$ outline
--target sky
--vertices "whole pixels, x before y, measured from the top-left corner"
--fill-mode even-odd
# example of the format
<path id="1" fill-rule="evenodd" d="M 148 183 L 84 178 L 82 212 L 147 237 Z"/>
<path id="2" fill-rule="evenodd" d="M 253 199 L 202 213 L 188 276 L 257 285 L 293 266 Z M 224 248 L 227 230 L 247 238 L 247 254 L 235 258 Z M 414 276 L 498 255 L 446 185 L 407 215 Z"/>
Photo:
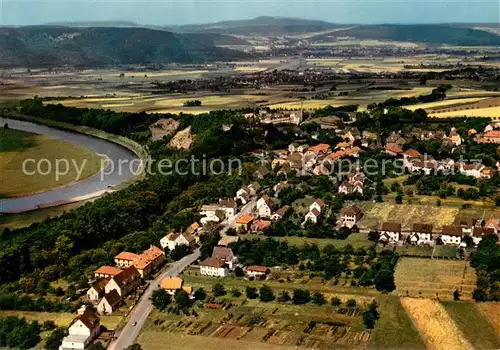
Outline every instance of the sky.
<path id="1" fill-rule="evenodd" d="M 274 16 L 303 18 L 323 20 L 336 23 L 363 23 L 370 24 L 393 23 L 424 23 L 477 22 L 500 23 L 500 0 L 349 0 L 171 0 L 4 0 L 0 0 L 0 25 L 29 25 L 56 22 L 63 22 L 125 20 L 147 25 L 170 25 L 208 23 L 224 20 L 247 19 L 259 16 Z"/>

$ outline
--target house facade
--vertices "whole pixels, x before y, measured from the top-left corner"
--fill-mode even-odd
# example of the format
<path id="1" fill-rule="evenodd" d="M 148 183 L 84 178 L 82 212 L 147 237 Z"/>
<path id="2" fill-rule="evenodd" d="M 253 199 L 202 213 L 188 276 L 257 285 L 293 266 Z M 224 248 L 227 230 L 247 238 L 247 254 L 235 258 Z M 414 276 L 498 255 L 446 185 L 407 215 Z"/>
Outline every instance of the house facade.
<path id="1" fill-rule="evenodd" d="M 109 294 L 112 290 L 116 290 L 118 294 L 122 297 L 126 296 L 128 294 L 139 286 L 141 282 L 141 277 L 138 271 L 135 266 L 131 266 L 123 270 L 120 274 L 119 274 L 110 279 L 110 281 L 106 284 L 105 289 L 105 294 Z"/>
<path id="2" fill-rule="evenodd" d="M 99 302 L 97 306 L 97 310 L 99 314 L 104 315 L 109 315 L 113 313 L 118 307 L 121 302 L 121 297 L 117 292 L 116 290 L 112 290 L 111 292 L 103 296 L 103 297 Z"/>
<path id="3" fill-rule="evenodd" d="M 358 223 L 358 222 L 363 216 L 363 214 L 362 210 L 358 207 L 354 205 L 350 205 L 342 210 L 340 214 L 340 222 L 342 226 L 345 226 L 351 228 Z"/>
<path id="4" fill-rule="evenodd" d="M 79 312 L 79 314 L 72 322 L 68 329 L 68 336 L 64 337 L 58 350 L 78 349 L 80 350 L 85 348 L 93 339 L 97 337 L 100 331 L 100 318 L 89 308 L 85 308 Z"/>
<path id="5" fill-rule="evenodd" d="M 411 233 L 409 237 L 411 244 L 420 245 L 429 245 L 433 243 L 433 238 L 432 231 L 433 233 L 433 228 L 432 224 L 415 223 L 413 224 Z"/>
<path id="6" fill-rule="evenodd" d="M 189 234 L 184 232 L 182 233 L 176 233 L 172 232 L 166 236 L 161 239 L 160 242 L 161 247 L 164 249 L 168 248 L 170 251 L 174 250 L 177 246 L 182 245 L 186 245 L 190 246 L 194 244 L 195 242 L 194 238 L 193 236 Z"/>
<path id="7" fill-rule="evenodd" d="M 381 231 L 380 240 L 388 244 L 394 244 L 400 240 L 401 234 L 401 225 L 400 223 L 390 222 L 385 222 L 382 224 Z"/>
<path id="8" fill-rule="evenodd" d="M 228 268 L 224 261 L 218 259 L 213 257 L 209 257 L 200 263 L 200 274 L 207 276 L 218 277 L 226 277 L 229 273 Z"/>

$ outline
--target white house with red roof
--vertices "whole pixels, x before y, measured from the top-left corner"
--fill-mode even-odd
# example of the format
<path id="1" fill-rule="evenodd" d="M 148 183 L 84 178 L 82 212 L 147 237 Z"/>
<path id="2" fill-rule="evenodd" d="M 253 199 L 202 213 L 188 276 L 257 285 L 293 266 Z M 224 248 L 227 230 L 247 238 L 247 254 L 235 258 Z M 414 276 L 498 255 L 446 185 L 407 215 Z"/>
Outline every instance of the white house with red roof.
<path id="1" fill-rule="evenodd" d="M 309 210 L 310 212 L 314 209 L 321 213 L 324 208 L 326 207 L 326 203 L 321 199 L 317 199 L 309 206 Z"/>

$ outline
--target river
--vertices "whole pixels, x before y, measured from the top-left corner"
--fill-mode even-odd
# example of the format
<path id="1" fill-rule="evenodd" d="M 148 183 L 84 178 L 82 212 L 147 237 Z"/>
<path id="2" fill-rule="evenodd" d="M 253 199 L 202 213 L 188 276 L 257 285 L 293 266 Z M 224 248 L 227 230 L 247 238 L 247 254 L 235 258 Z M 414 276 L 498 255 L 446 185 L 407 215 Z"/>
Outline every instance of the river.
<path id="1" fill-rule="evenodd" d="M 95 137 L 75 132 L 57 129 L 46 126 L 18 120 L 4 118 L 0 118 L 0 127 L 7 123 L 9 128 L 44 135 L 65 141 L 90 150 L 98 154 L 108 157 L 109 161 L 105 169 L 98 173 L 79 182 L 41 193 L 23 197 L 0 199 L 0 213 L 8 213 L 21 212 L 73 202 L 82 199 L 92 197 L 109 190 L 125 181 L 132 179 L 139 166 L 139 157 L 128 149 L 118 144 Z M 123 166 L 119 167 L 120 161 Z"/>

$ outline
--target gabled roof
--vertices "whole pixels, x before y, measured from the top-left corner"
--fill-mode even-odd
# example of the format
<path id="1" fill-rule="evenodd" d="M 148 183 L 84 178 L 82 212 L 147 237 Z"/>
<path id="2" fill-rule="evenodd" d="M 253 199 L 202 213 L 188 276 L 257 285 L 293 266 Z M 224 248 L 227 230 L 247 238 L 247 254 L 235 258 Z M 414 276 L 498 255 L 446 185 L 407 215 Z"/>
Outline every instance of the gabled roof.
<path id="1" fill-rule="evenodd" d="M 441 232 L 442 235 L 455 236 L 462 236 L 462 231 L 460 227 L 458 226 L 443 226 Z"/>
<path id="2" fill-rule="evenodd" d="M 113 277 L 113 278 L 117 284 L 121 287 L 125 286 L 141 278 L 140 274 L 135 266 L 130 266 L 122 271 L 121 273 Z"/>
<path id="3" fill-rule="evenodd" d="M 91 330 L 98 326 L 100 322 L 100 318 L 89 308 L 87 307 L 82 315 L 77 316 L 73 321 L 70 326 L 79 320 L 80 321 L 89 329 Z"/>
<path id="4" fill-rule="evenodd" d="M 265 176 L 269 174 L 270 172 L 267 168 L 263 166 L 259 166 L 256 170 L 255 172 L 257 172 L 261 174 L 263 176 Z"/>
<path id="5" fill-rule="evenodd" d="M 414 223 L 413 226 L 412 230 L 413 232 L 424 233 L 432 233 L 433 227 L 433 225 L 432 224 Z"/>
<path id="6" fill-rule="evenodd" d="M 245 268 L 245 271 L 258 272 L 264 273 L 268 271 L 269 268 L 265 266 L 259 265 L 250 265 Z"/>
<path id="7" fill-rule="evenodd" d="M 416 150 L 414 149 L 409 149 L 404 152 L 404 155 L 407 155 L 409 157 L 418 158 L 422 157 L 422 154 Z"/>
<path id="8" fill-rule="evenodd" d="M 322 199 L 318 198 L 319 199 L 316 199 L 314 203 L 318 204 L 321 207 L 319 208 L 324 208 L 322 207 L 326 206 L 326 204 Z"/>
<path id="9" fill-rule="evenodd" d="M 401 225 L 400 223 L 390 222 L 384 222 L 381 229 L 382 231 L 395 232 L 401 232 Z"/>
<path id="10" fill-rule="evenodd" d="M 209 257 L 200 263 L 200 266 L 206 266 L 216 268 L 222 268 L 225 266 L 225 262 L 216 258 L 212 257 Z"/>
<path id="11" fill-rule="evenodd" d="M 354 205 L 350 205 L 342 209 L 341 214 L 342 215 L 356 216 L 362 213 L 362 211 L 358 206 Z"/>
<path id="12" fill-rule="evenodd" d="M 387 145 L 385 148 L 386 151 L 398 154 L 403 153 L 403 152 L 402 148 L 396 145 Z"/>
<path id="13" fill-rule="evenodd" d="M 275 214 L 276 214 L 282 217 L 284 216 L 286 212 L 290 207 L 291 206 L 285 205 L 275 212 Z"/>
<path id="14" fill-rule="evenodd" d="M 112 291 L 107 294 L 103 297 L 108 303 L 111 307 L 114 307 L 120 303 L 121 299 L 120 295 L 118 293 L 114 288 Z"/>
<path id="15" fill-rule="evenodd" d="M 319 217 L 321 213 L 315 208 L 313 210 L 308 213 L 312 213 L 315 217 Z"/>
<path id="16" fill-rule="evenodd" d="M 92 287 L 97 293 L 101 293 L 104 289 L 106 285 L 109 281 L 109 279 L 105 278 L 104 278 L 97 280 L 92 286 Z"/>
<path id="17" fill-rule="evenodd" d="M 133 261 L 134 260 L 138 258 L 138 255 L 134 253 L 124 251 L 115 256 L 114 259 L 123 260 Z"/>
<path id="18" fill-rule="evenodd" d="M 212 257 L 220 260 L 227 261 L 234 259 L 234 255 L 231 249 L 227 247 L 217 246 L 213 248 Z"/>
<path id="19" fill-rule="evenodd" d="M 105 266 L 102 266 L 94 272 L 96 273 L 94 274 L 102 274 L 106 275 L 115 276 L 121 273 L 122 271 L 121 269 L 111 266 L 103 265 Z"/>
<path id="20" fill-rule="evenodd" d="M 477 219 L 469 217 L 456 217 L 455 221 L 454 221 L 453 225 L 456 226 L 471 228 L 477 223 Z"/>
<path id="21" fill-rule="evenodd" d="M 319 153 L 321 152 L 326 153 L 330 148 L 331 147 L 327 144 L 322 143 L 324 144 L 319 144 L 309 147 L 308 151 L 314 152 L 315 153 Z"/>
<path id="22" fill-rule="evenodd" d="M 492 228 L 496 230 L 497 232 L 500 228 L 500 220 L 498 219 L 490 219 L 487 221 L 486 222 L 484 227 L 487 228 Z"/>
<path id="23" fill-rule="evenodd" d="M 200 227 L 201 226 L 197 223 L 199 222 L 195 222 L 191 224 L 185 231 L 187 233 L 192 234 L 196 232 Z"/>
<path id="24" fill-rule="evenodd" d="M 260 220 L 254 223 L 256 229 L 257 227 L 257 230 L 262 230 L 270 226 L 271 225 L 271 221 L 265 220 Z"/>
<path id="25" fill-rule="evenodd" d="M 140 254 L 140 258 L 147 261 L 153 261 L 164 254 L 163 250 L 154 245 L 151 245 L 148 249 L 144 251 Z"/>

